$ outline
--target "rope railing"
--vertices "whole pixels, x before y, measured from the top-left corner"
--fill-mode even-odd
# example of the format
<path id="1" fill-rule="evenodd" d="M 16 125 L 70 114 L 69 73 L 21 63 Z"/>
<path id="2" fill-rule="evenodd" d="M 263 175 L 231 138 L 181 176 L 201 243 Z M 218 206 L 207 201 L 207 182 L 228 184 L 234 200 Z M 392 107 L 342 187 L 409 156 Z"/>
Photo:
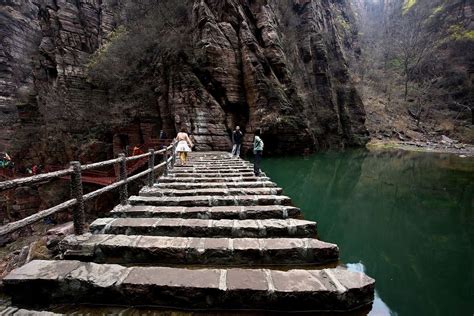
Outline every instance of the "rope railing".
<path id="1" fill-rule="evenodd" d="M 176 143 L 157 151 L 151 149 L 146 153 L 126 158 L 125 154 L 120 154 L 118 158 L 100 162 L 85 165 L 81 165 L 79 161 L 71 161 L 70 168 L 62 170 L 24 178 L 0 182 L 0 191 L 14 188 L 25 185 L 29 185 L 44 181 L 71 175 L 71 199 L 55 206 L 39 212 L 17 221 L 9 223 L 0 227 L 0 236 L 8 234 L 32 224 L 40 220 L 59 212 L 72 207 L 74 230 L 76 235 L 80 235 L 84 233 L 85 225 L 85 220 L 84 203 L 105 193 L 118 188 L 120 195 L 120 205 L 128 205 L 128 183 L 143 177 L 147 175 L 147 186 L 152 187 L 155 180 L 155 171 L 165 166 L 164 174 L 167 174 L 169 168 L 174 166 L 176 157 L 174 155 Z M 119 180 L 107 186 L 86 194 L 83 194 L 82 171 L 108 166 L 118 164 L 120 172 Z M 127 170 L 127 162 L 144 158 L 148 158 L 148 166 L 146 170 L 132 176 L 128 177 Z M 155 166 L 155 155 L 164 155 L 164 161 Z"/>

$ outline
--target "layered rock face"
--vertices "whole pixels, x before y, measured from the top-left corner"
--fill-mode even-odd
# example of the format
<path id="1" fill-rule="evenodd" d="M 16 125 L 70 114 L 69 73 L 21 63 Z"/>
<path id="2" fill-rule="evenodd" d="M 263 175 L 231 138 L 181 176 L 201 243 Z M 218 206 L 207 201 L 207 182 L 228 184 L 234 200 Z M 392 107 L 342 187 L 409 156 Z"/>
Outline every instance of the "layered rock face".
<path id="1" fill-rule="evenodd" d="M 194 49 L 199 65 L 197 69 L 182 72 L 192 84 L 184 82 L 183 77 L 171 78 L 166 101 L 175 115 L 176 125 L 184 124 L 192 131 L 199 145 L 206 145 L 205 149 L 224 149 L 229 147 L 228 131 L 238 124 L 246 131 L 246 144 L 250 143 L 256 130 L 261 129 L 269 151 L 275 152 L 293 152 L 307 148 L 339 147 L 364 144 L 367 133 L 364 125 L 365 115 L 362 102 L 350 79 L 345 53 L 354 49 L 354 34 L 351 28 L 351 8 L 343 1 L 294 1 L 279 3 L 268 1 L 240 1 L 236 0 L 216 1 L 195 1 L 193 11 L 195 31 L 194 38 Z M 290 20 L 291 25 L 283 25 L 284 18 Z"/>
<path id="2" fill-rule="evenodd" d="M 5 123 L 6 115 L 1 115 L 6 126 L 0 131 L 4 138 L 4 145 L 2 149 L 14 151 L 17 160 L 23 160 L 32 163 L 52 163 L 72 159 L 76 147 L 80 146 L 83 137 L 99 124 L 108 119 L 106 92 L 98 90 L 86 82 L 85 68 L 90 55 L 97 49 L 104 38 L 114 27 L 111 14 L 104 10 L 105 5 L 100 1 L 82 0 L 78 1 L 64 0 L 54 1 L 40 0 L 8 1 L 0 6 L 1 30 L 5 33 L 2 39 L 2 66 L 0 74 L 4 79 L 1 91 L 4 96 L 0 105 L 12 113 Z M 13 127 L 14 135 L 3 132 Z"/>
<path id="3" fill-rule="evenodd" d="M 27 97 L 32 85 L 32 72 L 31 57 L 36 51 L 41 39 L 41 33 L 37 19 L 38 11 L 37 7 L 33 5 L 32 1 L 7 1 L 0 4 L 0 127 L 0 151 L 6 150 L 9 145 L 14 133 L 14 126 L 18 118 L 17 102 Z"/>
<path id="4" fill-rule="evenodd" d="M 119 9 L 111 1 L 89 0 L 31 0 L 6 2 L 1 8 L 1 20 L 3 33 L 0 66 L 2 80 L 2 108 L 9 108 L 14 117 L 19 112 L 15 134 L 3 142 L 20 157 L 39 163 L 64 162 L 87 154 L 93 147 L 90 142 L 110 144 L 122 127 L 149 122 L 155 130 L 164 129 L 169 136 L 185 125 L 193 136 L 198 149 L 228 149 L 230 145 L 230 131 L 239 124 L 245 132 L 245 145 L 249 146 L 256 130 L 262 130 L 267 152 L 299 152 L 307 148 L 314 149 L 360 145 L 366 141 L 365 116 L 363 105 L 351 81 L 347 61 L 357 47 L 356 33 L 353 29 L 351 8 L 345 1 L 313 0 L 270 1 L 264 0 L 196 0 L 193 4 L 193 62 L 174 63 L 165 61 L 158 66 L 153 102 L 128 98 L 123 95 L 112 95 L 88 82 L 86 70 L 89 59 L 116 24 Z M 18 45 L 9 46 L 3 43 L 21 43 L 25 48 Z M 5 125 L 11 127 L 14 120 Z"/>

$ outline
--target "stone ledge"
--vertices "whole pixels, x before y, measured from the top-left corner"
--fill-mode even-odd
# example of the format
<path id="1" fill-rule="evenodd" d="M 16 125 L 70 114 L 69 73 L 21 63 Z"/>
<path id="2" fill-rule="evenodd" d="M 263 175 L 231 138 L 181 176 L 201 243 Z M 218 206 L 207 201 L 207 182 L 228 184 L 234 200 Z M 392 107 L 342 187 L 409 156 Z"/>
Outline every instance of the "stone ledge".
<path id="1" fill-rule="evenodd" d="M 127 268 L 119 265 L 87 263 L 76 261 L 45 261 L 37 260 L 29 263 L 11 272 L 4 280 L 5 292 L 12 297 L 14 304 L 37 304 L 44 305 L 52 303 L 86 303 L 143 305 L 201 309 L 241 309 L 264 310 L 323 311 L 348 311 L 366 306 L 373 301 L 375 283 L 373 279 L 362 273 L 349 271 L 344 269 L 296 270 L 283 271 L 260 269 L 199 269 L 193 270 L 177 268 L 155 267 L 135 267 Z"/>
<path id="2" fill-rule="evenodd" d="M 89 234 L 82 236 L 69 236 L 61 242 L 61 248 L 66 259 L 77 259 L 83 261 L 103 262 L 124 264 L 129 263 L 141 264 L 145 263 L 164 264 L 192 264 L 241 265 L 265 264 L 269 265 L 299 264 L 323 264 L 338 261 L 339 251 L 337 245 L 328 243 L 315 239 L 305 238 L 301 239 L 291 238 L 264 238 L 260 239 L 246 238 L 204 238 L 182 237 L 135 236 L 121 235 L 93 235 Z"/>
<path id="3" fill-rule="evenodd" d="M 129 199 L 129 204 L 134 205 L 170 206 L 223 206 L 236 205 L 240 206 L 261 205 L 287 205 L 291 204 L 291 200 L 288 196 L 274 195 L 241 195 L 239 196 L 195 196 L 173 197 L 159 197 L 137 196 L 131 196 Z"/>
<path id="4" fill-rule="evenodd" d="M 170 218 L 102 218 L 95 221 L 89 226 L 92 233 L 111 234 L 165 236 L 198 237 L 283 237 L 287 236 L 294 237 L 312 237 L 316 235 L 316 222 L 294 219 L 233 220 L 212 220 L 192 219 Z"/>
<path id="5" fill-rule="evenodd" d="M 256 206 L 228 206 L 206 207 L 191 207 L 169 206 L 130 206 L 124 207 L 119 204 L 110 214 L 114 217 L 123 217 L 144 218 L 148 217 L 169 218 L 188 218 L 211 219 L 269 219 L 274 218 L 278 219 L 297 218 L 301 216 L 300 209 L 292 206 L 278 205 Z"/>
<path id="6" fill-rule="evenodd" d="M 189 173 L 193 174 L 197 173 L 202 174 L 216 173 L 225 174 L 233 174 L 244 173 L 253 172 L 253 168 L 252 167 L 238 168 L 188 168 L 186 169 L 182 167 L 181 168 L 177 168 L 172 170 L 171 174 L 189 174 Z"/>
<path id="7" fill-rule="evenodd" d="M 180 182 L 188 183 L 211 182 L 266 182 L 270 180 L 268 177 L 262 176 L 257 177 L 252 174 L 251 176 L 247 176 L 217 177 L 171 177 L 166 176 L 164 177 L 160 177 L 158 180 L 159 183 Z"/>
<path id="8" fill-rule="evenodd" d="M 40 316 L 53 316 L 62 315 L 64 314 L 60 314 L 46 311 L 40 311 L 32 310 L 22 309 L 15 307 L 7 307 L 3 309 L 0 306 L 0 315 L 19 316 L 33 316 L 31 315 Z"/>
<path id="9" fill-rule="evenodd" d="M 280 195 L 283 191 L 282 189 L 277 187 L 267 188 L 209 188 L 183 189 L 168 189 L 143 187 L 139 193 L 140 196 L 157 197 L 163 197 L 167 196 L 171 197 L 190 196 L 225 196 L 248 195 Z"/>
<path id="10" fill-rule="evenodd" d="M 248 170 L 250 171 L 240 172 L 225 173 L 217 172 L 208 173 L 196 172 L 190 173 L 170 172 L 167 177 L 174 178 L 181 178 L 186 177 L 184 178 L 190 177 L 206 179 L 208 178 L 225 177 L 236 177 L 234 176 L 243 177 L 250 177 L 254 176 L 254 174 L 252 170 Z"/>
<path id="11" fill-rule="evenodd" d="M 269 181 L 260 181 L 256 182 L 210 182 L 188 183 L 182 182 L 160 183 L 155 183 L 152 188 L 167 189 L 177 189 L 181 190 L 190 189 L 213 188 L 223 188 L 221 189 L 230 188 L 266 188 L 277 187 L 276 183 Z"/>
<path id="12" fill-rule="evenodd" d="M 179 165 L 174 166 L 176 170 L 181 170 L 206 169 L 233 169 L 246 168 L 253 167 L 253 164 L 249 163 L 239 163 L 241 162 L 235 163 L 224 163 L 217 162 L 213 163 L 198 163 L 188 164 L 183 166 Z"/>

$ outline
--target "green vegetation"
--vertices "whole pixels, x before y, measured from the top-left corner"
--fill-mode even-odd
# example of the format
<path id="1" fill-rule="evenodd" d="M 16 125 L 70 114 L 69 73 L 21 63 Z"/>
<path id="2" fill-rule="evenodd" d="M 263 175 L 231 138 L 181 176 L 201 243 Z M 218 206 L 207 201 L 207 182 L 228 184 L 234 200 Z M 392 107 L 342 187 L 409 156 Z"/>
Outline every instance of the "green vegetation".
<path id="1" fill-rule="evenodd" d="M 461 41 L 465 40 L 470 41 L 474 41 L 474 30 L 466 30 L 464 26 L 459 24 L 454 24 L 456 25 L 452 25 L 449 29 L 450 38 L 456 41 Z"/>
<path id="2" fill-rule="evenodd" d="M 127 34 L 127 29 L 123 26 L 119 26 L 109 34 L 108 34 L 106 42 L 92 55 L 87 64 L 87 68 L 91 69 L 92 68 L 101 63 L 103 58 L 107 58 L 109 56 L 109 52 L 111 48 L 116 42 L 120 42 Z"/>
<path id="3" fill-rule="evenodd" d="M 115 92 L 125 93 L 130 96 L 131 91 L 143 96 L 152 93 L 153 89 L 147 87 L 147 80 L 152 80 L 160 63 L 163 58 L 178 58 L 178 56 L 186 56 L 191 50 L 191 15 L 192 7 L 188 0 L 140 0 L 126 3 L 122 9 L 123 20 L 118 28 L 108 36 L 107 40 L 88 61 L 88 73 L 90 81 L 100 87 Z"/>
<path id="4" fill-rule="evenodd" d="M 392 69 L 398 70 L 402 69 L 403 66 L 402 61 L 400 58 L 392 58 L 388 63 L 388 67 Z"/>
<path id="5" fill-rule="evenodd" d="M 406 0 L 404 1 L 403 10 L 403 14 L 406 14 L 417 2 L 417 0 Z"/>
<path id="6" fill-rule="evenodd" d="M 441 5 L 437 7 L 433 10 L 433 14 L 435 15 L 438 14 L 443 11 L 444 7 L 444 5 Z"/>
<path id="7" fill-rule="evenodd" d="M 435 19 L 440 14 L 445 10 L 444 5 L 439 5 L 432 10 L 432 14 L 428 17 L 428 21 L 426 22 L 430 22 L 429 20 Z"/>
<path id="8" fill-rule="evenodd" d="M 338 24 L 345 30 L 346 30 L 346 31 L 351 29 L 351 27 L 349 23 L 341 16 L 338 16 L 337 19 Z"/>

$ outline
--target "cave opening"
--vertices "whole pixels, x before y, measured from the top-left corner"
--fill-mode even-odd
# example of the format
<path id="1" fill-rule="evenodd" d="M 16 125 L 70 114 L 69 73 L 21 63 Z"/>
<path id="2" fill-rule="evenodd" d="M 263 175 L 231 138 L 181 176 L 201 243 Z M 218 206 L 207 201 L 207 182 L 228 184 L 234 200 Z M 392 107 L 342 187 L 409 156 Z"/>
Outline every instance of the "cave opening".
<path id="1" fill-rule="evenodd" d="M 57 79 L 58 75 L 58 72 L 56 68 L 54 67 L 49 67 L 47 68 L 46 69 L 46 76 L 48 79 L 49 80 L 53 81 Z"/>

